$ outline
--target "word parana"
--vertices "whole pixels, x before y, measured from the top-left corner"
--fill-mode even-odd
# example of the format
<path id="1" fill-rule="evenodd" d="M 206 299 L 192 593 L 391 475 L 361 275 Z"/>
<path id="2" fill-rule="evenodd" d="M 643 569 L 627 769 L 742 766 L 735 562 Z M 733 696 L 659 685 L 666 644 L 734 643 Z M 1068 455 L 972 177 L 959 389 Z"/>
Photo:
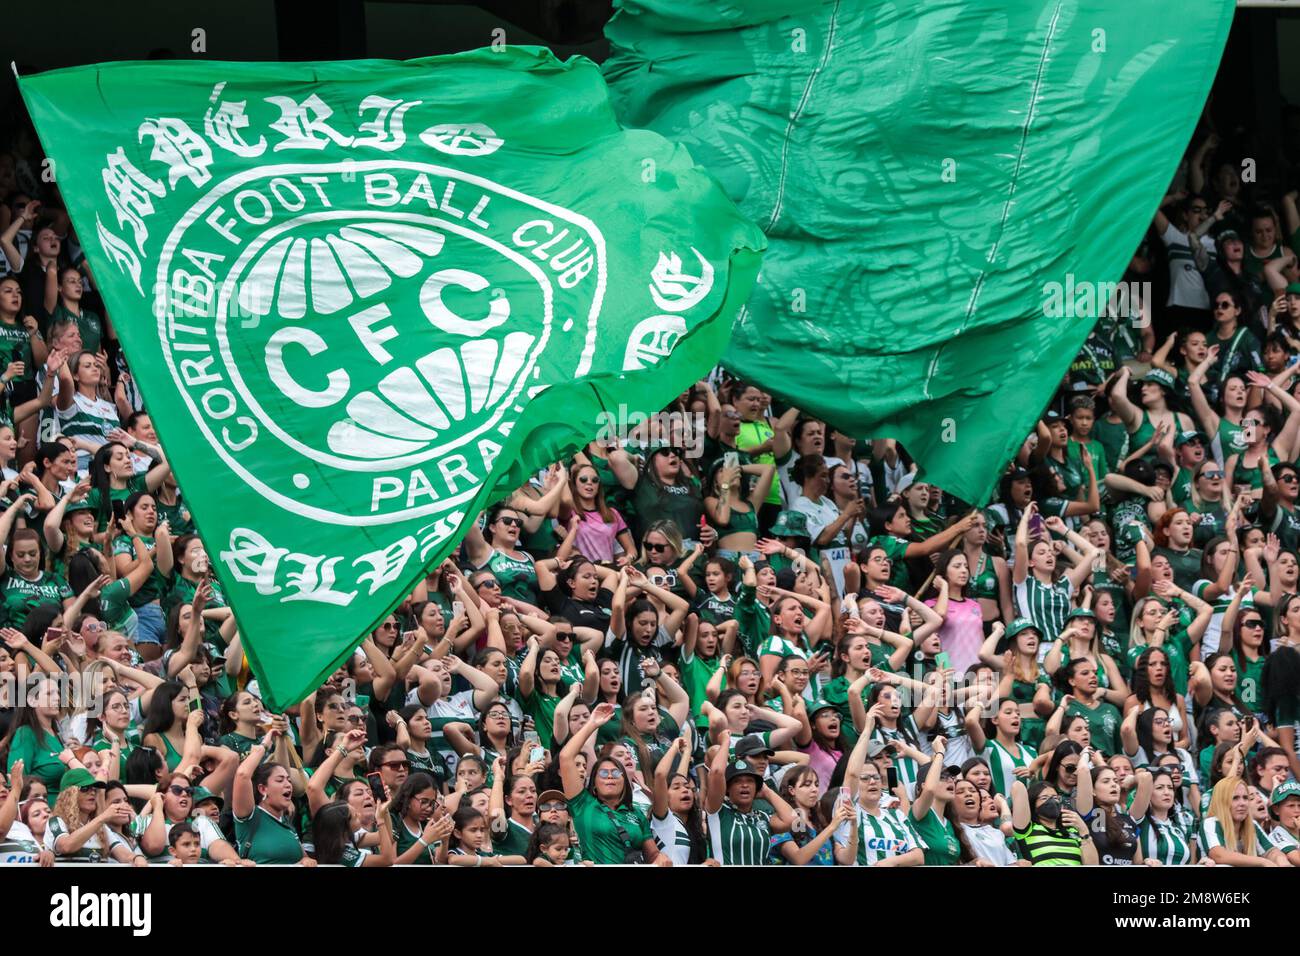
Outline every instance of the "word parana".
<path id="1" fill-rule="evenodd" d="M 151 931 L 151 893 L 119 893 L 81 892 L 77 885 L 73 885 L 68 893 L 56 893 L 51 896 L 50 926 L 58 928 L 92 928 L 129 927 L 135 937 L 148 936 Z"/>

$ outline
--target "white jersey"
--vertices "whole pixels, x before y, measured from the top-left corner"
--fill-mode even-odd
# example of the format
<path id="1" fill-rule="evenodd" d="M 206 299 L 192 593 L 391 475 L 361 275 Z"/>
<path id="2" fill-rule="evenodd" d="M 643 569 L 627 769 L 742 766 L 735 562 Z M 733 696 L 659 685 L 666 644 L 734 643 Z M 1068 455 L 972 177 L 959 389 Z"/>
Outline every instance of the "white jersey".
<path id="1" fill-rule="evenodd" d="M 674 865 L 687 865 L 690 859 L 691 841 L 686 827 L 675 813 L 669 811 L 662 820 L 650 814 L 651 829 L 660 850 L 667 855 Z"/>
<path id="2" fill-rule="evenodd" d="M 1013 865 L 1018 859 L 1007 845 L 1006 838 L 1000 829 L 990 824 L 975 826 L 959 824 L 970 848 L 975 857 L 986 860 L 1000 866 Z"/>

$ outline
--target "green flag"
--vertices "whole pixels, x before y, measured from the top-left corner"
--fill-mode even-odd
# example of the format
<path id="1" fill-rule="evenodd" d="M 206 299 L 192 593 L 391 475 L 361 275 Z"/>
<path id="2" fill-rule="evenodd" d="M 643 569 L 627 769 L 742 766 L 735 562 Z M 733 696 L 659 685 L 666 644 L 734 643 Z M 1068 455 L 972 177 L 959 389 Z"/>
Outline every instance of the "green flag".
<path id="1" fill-rule="evenodd" d="M 619 117 L 626 125 L 650 128 L 685 144 L 771 240 L 759 282 L 738 321 L 723 362 L 742 377 L 854 436 L 897 437 L 922 464 L 929 479 L 968 500 L 982 502 L 1064 374 L 1138 244 L 1174 171 L 1210 88 L 1233 14 L 1234 0 L 1019 0 L 949 0 L 900 4 L 881 0 L 622 0 L 606 29 L 613 53 L 604 66 Z M 1060 307 L 1066 290 L 1081 297 L 1084 308 Z"/>
<path id="2" fill-rule="evenodd" d="M 583 58 L 561 63 L 544 49 L 506 48 L 407 62 L 113 64 L 49 72 L 21 80 L 21 89 L 148 407 L 235 611 L 264 696 L 279 710 L 307 695 L 457 542 L 481 507 L 598 433 L 605 407 L 655 411 L 715 363 L 755 276 L 764 239 L 682 149 L 653 133 L 618 128 L 599 69 Z"/>

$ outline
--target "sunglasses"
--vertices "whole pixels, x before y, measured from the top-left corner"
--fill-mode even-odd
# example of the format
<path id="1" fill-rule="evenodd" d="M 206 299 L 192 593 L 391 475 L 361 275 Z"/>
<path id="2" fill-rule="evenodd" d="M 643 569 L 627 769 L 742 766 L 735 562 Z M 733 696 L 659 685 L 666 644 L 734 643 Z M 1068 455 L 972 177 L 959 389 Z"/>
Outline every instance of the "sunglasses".
<path id="1" fill-rule="evenodd" d="M 175 796 L 192 797 L 194 790 L 192 787 L 186 787 L 174 784 L 169 786 L 169 792 Z"/>
<path id="2" fill-rule="evenodd" d="M 1208 479 L 1222 479 L 1224 475 L 1223 471 L 1211 470 L 1202 471 L 1202 477 Z"/>
<path id="3" fill-rule="evenodd" d="M 581 484 L 597 484 L 599 480 L 596 476 L 581 476 L 576 479 L 576 481 Z"/>
<path id="4" fill-rule="evenodd" d="M 498 523 L 511 527 L 522 527 L 522 523 L 521 519 L 512 517 L 499 517 L 497 520 Z"/>
<path id="5" fill-rule="evenodd" d="M 1293 474 L 1286 474 L 1277 476 L 1277 481 L 1282 481 L 1291 482 L 1300 481 L 1300 476 Z"/>
<path id="6" fill-rule="evenodd" d="M 355 726 L 364 725 L 366 719 L 362 716 L 353 715 L 345 718 L 346 722 Z"/>
<path id="7" fill-rule="evenodd" d="M 561 811 L 567 809 L 567 804 L 563 802 L 547 802 L 538 806 L 538 812 L 550 812 Z"/>
<path id="8" fill-rule="evenodd" d="M 379 627 L 379 629 L 386 630 L 396 630 L 397 626 L 396 622 L 383 622 Z"/>
<path id="9" fill-rule="evenodd" d="M 400 761 L 386 762 L 380 765 L 383 767 L 394 769 L 405 769 L 409 770 L 411 766 L 410 761 Z"/>
<path id="10" fill-rule="evenodd" d="M 1061 770 L 1068 773 L 1076 773 L 1078 768 L 1078 762 L 1073 763 L 1063 763 L 1059 766 Z"/>
<path id="11" fill-rule="evenodd" d="M 496 579 L 491 578 L 480 581 L 475 587 L 486 587 L 492 589 L 499 589 L 500 587 L 499 583 Z"/>
<path id="12" fill-rule="evenodd" d="M 660 552 L 665 551 L 670 547 L 667 543 L 652 543 L 648 542 L 644 545 L 648 551 Z"/>
<path id="13" fill-rule="evenodd" d="M 1241 624 L 1243 628 L 1263 628 L 1263 623 L 1262 619 L 1252 619 L 1250 620 L 1243 620 Z"/>
<path id="14" fill-rule="evenodd" d="M 622 779 L 625 775 L 623 771 L 608 767 L 604 767 L 597 771 L 596 776 L 600 779 L 606 780 L 613 779 Z"/>
<path id="15" fill-rule="evenodd" d="M 1233 307 L 1234 303 L 1230 302 L 1217 302 L 1214 307 L 1216 311 L 1226 310 Z"/>

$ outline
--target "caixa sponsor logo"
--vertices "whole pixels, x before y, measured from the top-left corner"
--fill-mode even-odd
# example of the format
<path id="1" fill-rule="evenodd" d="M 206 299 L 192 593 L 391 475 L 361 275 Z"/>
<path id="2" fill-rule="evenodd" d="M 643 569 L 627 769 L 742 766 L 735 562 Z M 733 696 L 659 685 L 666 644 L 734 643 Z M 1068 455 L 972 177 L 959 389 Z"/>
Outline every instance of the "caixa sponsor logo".
<path id="1" fill-rule="evenodd" d="M 906 842 L 900 839 L 883 837 L 870 837 L 865 840 L 864 845 L 867 850 L 882 852 L 888 854 L 898 854 L 906 851 Z"/>

